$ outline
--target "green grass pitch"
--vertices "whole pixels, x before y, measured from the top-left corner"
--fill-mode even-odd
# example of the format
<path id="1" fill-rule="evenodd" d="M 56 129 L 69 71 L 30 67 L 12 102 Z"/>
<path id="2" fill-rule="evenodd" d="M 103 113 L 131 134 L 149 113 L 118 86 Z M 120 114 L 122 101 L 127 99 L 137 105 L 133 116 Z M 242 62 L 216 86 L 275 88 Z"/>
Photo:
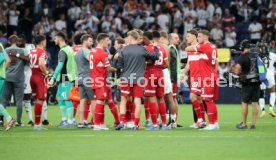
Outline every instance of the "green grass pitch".
<path id="1" fill-rule="evenodd" d="M 235 129 L 235 125 L 241 120 L 241 107 L 238 105 L 218 105 L 220 130 L 218 131 L 202 131 L 188 128 L 188 126 L 193 123 L 191 105 L 179 105 L 179 123 L 185 127 L 170 131 L 133 131 L 129 130 L 125 131 L 116 131 L 112 129 L 109 131 L 94 131 L 90 129 L 58 129 L 54 126 L 49 128 L 49 130 L 40 132 L 34 131 L 29 127 L 14 128 L 8 132 L 4 131 L 0 131 L 0 159 L 5 160 L 82 160 L 89 159 L 94 160 L 154 160 L 236 160 L 271 160 L 275 160 L 276 128 L 276 119 L 268 116 L 264 119 L 259 119 L 257 123 L 257 130 L 239 130 Z M 58 124 L 60 117 L 59 107 L 55 106 L 50 106 L 48 110 L 49 119 L 54 125 Z M 107 126 L 111 127 L 113 123 L 113 119 L 107 106 L 105 109 Z M 15 116 L 15 107 L 7 108 L 11 114 Z M 144 110 L 142 113 L 141 124 L 144 124 Z M 25 124 L 27 123 L 25 111 L 23 115 Z M 251 120 L 251 108 L 248 117 L 249 123 Z"/>

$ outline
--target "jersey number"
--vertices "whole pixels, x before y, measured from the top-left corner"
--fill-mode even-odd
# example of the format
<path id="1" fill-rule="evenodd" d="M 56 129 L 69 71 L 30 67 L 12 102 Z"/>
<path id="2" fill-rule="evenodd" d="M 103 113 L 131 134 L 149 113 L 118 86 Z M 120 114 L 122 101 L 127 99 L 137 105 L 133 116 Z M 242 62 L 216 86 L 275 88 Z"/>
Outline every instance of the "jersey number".
<path id="1" fill-rule="evenodd" d="M 30 68 L 38 68 L 38 65 L 36 64 L 37 62 L 37 54 L 30 54 Z"/>
<path id="2" fill-rule="evenodd" d="M 212 65 L 215 65 L 216 64 L 217 54 L 216 50 L 213 50 L 212 53 Z"/>
<path id="3" fill-rule="evenodd" d="M 163 63 L 163 52 L 161 51 L 159 51 L 160 55 L 158 60 L 155 61 L 155 65 L 162 65 Z"/>
<path id="4" fill-rule="evenodd" d="M 93 55 L 90 55 L 89 59 L 90 65 L 90 69 L 93 69 Z"/>

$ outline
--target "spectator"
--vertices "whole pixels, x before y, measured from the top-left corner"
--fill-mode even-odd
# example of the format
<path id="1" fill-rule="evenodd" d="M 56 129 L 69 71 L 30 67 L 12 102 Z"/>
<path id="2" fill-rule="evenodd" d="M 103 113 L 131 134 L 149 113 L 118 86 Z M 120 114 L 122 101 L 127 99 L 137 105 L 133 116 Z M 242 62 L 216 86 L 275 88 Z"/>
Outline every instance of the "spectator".
<path id="1" fill-rule="evenodd" d="M 5 36 L 1 30 L 0 31 L 0 44 L 1 42 L 3 46 L 6 46 L 8 44 L 8 40 L 6 36 Z"/>
<path id="2" fill-rule="evenodd" d="M 52 17 L 53 15 L 52 14 L 52 10 L 49 8 L 47 3 L 45 3 L 43 8 L 42 15 L 48 17 Z"/>
<path id="3" fill-rule="evenodd" d="M 224 14 L 224 16 L 222 18 L 223 27 L 224 31 L 234 30 L 235 28 L 235 20 L 236 20 L 234 16 L 230 14 L 229 8 L 228 10 L 226 7 Z"/>
<path id="4" fill-rule="evenodd" d="M 104 19 L 101 25 L 101 31 L 104 32 L 108 33 L 109 32 L 111 27 L 111 23 L 109 15 L 105 15 Z"/>
<path id="5" fill-rule="evenodd" d="M 17 10 L 17 7 L 14 3 L 10 5 L 10 9 L 8 13 L 9 17 L 8 33 L 8 37 L 9 36 L 13 34 L 15 34 L 15 33 L 17 30 L 18 23 L 18 19 L 20 14 L 20 11 Z"/>
<path id="6" fill-rule="evenodd" d="M 7 21 L 8 23 L 6 15 L 2 12 L 0 12 L 0 29 L 1 31 L 6 32 L 7 30 Z"/>
<path id="7" fill-rule="evenodd" d="M 168 26 L 169 28 L 169 18 L 166 14 L 164 10 L 163 10 L 159 16 L 157 18 L 157 22 L 161 29 L 162 29 L 168 32 L 169 30 Z"/>
<path id="8" fill-rule="evenodd" d="M 225 34 L 225 38 L 224 42 L 226 47 L 230 48 L 234 46 L 235 46 L 236 42 L 236 35 L 237 37 L 235 30 L 230 28 L 226 30 Z"/>
<path id="9" fill-rule="evenodd" d="M 77 30 L 79 28 L 84 30 L 88 25 L 87 26 L 87 21 L 82 13 L 81 15 L 80 13 L 79 19 L 75 22 L 74 26 Z"/>
<path id="10" fill-rule="evenodd" d="M 183 17 L 181 12 L 179 8 L 177 6 L 173 8 L 173 13 L 174 11 L 173 18 L 173 27 L 179 28 L 181 25 L 182 19 Z"/>
<path id="11" fill-rule="evenodd" d="M 98 29 L 97 25 L 99 24 L 99 20 L 96 16 L 92 15 L 90 11 L 87 13 L 87 23 L 89 24 L 87 24 L 90 29 L 95 33 L 99 32 L 98 31 Z"/>
<path id="12" fill-rule="evenodd" d="M 258 22 L 257 22 L 256 18 L 253 18 L 253 22 L 250 23 L 248 30 L 250 32 L 250 36 L 251 42 L 255 44 L 261 39 L 262 25 Z"/>
<path id="13" fill-rule="evenodd" d="M 69 9 L 67 15 L 68 13 L 68 19 L 72 21 L 73 22 L 74 22 L 79 19 L 81 12 L 81 10 L 79 6 L 76 6 L 75 2 L 73 0 L 71 3 L 71 7 Z"/>
<path id="14" fill-rule="evenodd" d="M 193 9 L 192 4 L 193 3 L 188 3 L 188 11 L 187 9 L 184 13 L 184 18 L 191 17 L 195 23 L 196 19 L 197 21 L 197 14 L 195 10 Z"/>
<path id="15" fill-rule="evenodd" d="M 221 28 L 221 25 L 220 24 L 216 24 L 214 28 L 211 30 L 210 35 L 211 33 L 211 38 L 215 41 L 216 45 L 220 47 L 221 45 L 222 47 L 223 39 L 223 32 Z"/>
<path id="16" fill-rule="evenodd" d="M 208 12 L 204 9 L 204 5 L 203 4 L 199 4 L 201 5 L 197 8 L 197 15 L 198 17 L 197 26 L 201 28 L 205 29 L 207 28 Z"/>
<path id="17" fill-rule="evenodd" d="M 222 15 L 222 10 L 219 4 L 217 3 L 215 3 L 215 14 L 219 14 L 218 15 L 221 19 Z"/>
<path id="18" fill-rule="evenodd" d="M 65 28 L 66 30 L 67 27 L 65 19 L 65 15 L 63 14 L 62 14 L 61 13 L 60 18 L 59 20 L 55 22 L 55 28 L 59 31 L 60 31 Z"/>
<path id="19" fill-rule="evenodd" d="M 227 63 L 219 63 L 218 69 L 219 75 L 219 79 L 224 79 L 223 74 L 227 72 L 228 72 L 229 69 L 228 68 Z"/>
<path id="20" fill-rule="evenodd" d="M 188 17 L 186 17 L 183 22 L 184 29 L 183 33 L 185 34 L 183 36 L 185 37 L 188 30 L 189 30 L 195 27 L 195 23 L 193 18 L 190 16 Z"/>
<path id="21" fill-rule="evenodd" d="M 39 28 L 39 33 L 41 33 L 43 35 L 48 35 L 51 29 L 50 23 L 49 23 L 47 18 L 44 16 L 43 17 L 42 15 L 41 20 L 37 25 L 38 25 L 40 29 Z"/>
<path id="22" fill-rule="evenodd" d="M 205 2 L 207 3 L 207 7 L 206 10 L 208 14 L 208 20 L 211 21 L 212 21 L 212 19 L 214 15 L 215 11 L 215 7 L 214 7 L 213 3 L 212 3 L 208 0 Z"/>

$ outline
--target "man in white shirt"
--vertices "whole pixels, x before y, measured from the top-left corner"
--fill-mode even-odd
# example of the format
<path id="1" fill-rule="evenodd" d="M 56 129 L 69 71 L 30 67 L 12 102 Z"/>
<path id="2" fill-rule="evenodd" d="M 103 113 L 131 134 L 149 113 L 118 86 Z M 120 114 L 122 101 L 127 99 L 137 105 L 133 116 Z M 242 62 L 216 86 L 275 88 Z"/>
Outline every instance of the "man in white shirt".
<path id="1" fill-rule="evenodd" d="M 168 32 L 169 30 L 168 25 L 169 27 L 169 18 L 162 10 L 162 12 L 157 18 L 157 22 L 158 24 L 161 28 L 162 29 Z"/>
<path id="2" fill-rule="evenodd" d="M 9 18 L 8 25 L 9 23 L 8 30 L 8 35 L 12 35 L 14 32 L 15 31 L 17 30 L 18 22 L 18 18 L 20 14 L 20 11 L 18 11 L 16 6 L 15 4 L 11 4 L 10 9 L 9 13 L 8 11 Z"/>
<path id="3" fill-rule="evenodd" d="M 74 1 L 72 1 L 71 4 L 71 6 L 69 10 L 68 11 L 68 18 L 73 21 L 76 21 L 78 19 L 81 12 L 81 10 L 79 6 L 76 6 Z"/>
<path id="4" fill-rule="evenodd" d="M 197 18 L 198 16 L 197 26 L 199 26 L 201 28 L 206 28 L 207 26 L 207 22 L 208 16 L 209 16 L 207 11 L 203 9 L 205 8 L 202 6 L 200 6 L 197 10 Z"/>
<path id="5" fill-rule="evenodd" d="M 255 18 L 254 21 L 251 23 L 250 24 L 248 29 L 251 34 L 250 33 L 250 37 L 253 44 L 254 42 L 254 44 L 258 42 L 261 38 L 262 26 L 259 22 L 255 21 L 257 20 Z"/>
<path id="6" fill-rule="evenodd" d="M 61 31 L 62 29 L 67 28 L 66 21 L 65 20 L 65 16 L 66 15 L 62 14 L 61 13 L 60 18 L 59 20 L 55 22 L 55 26 L 57 30 Z"/>

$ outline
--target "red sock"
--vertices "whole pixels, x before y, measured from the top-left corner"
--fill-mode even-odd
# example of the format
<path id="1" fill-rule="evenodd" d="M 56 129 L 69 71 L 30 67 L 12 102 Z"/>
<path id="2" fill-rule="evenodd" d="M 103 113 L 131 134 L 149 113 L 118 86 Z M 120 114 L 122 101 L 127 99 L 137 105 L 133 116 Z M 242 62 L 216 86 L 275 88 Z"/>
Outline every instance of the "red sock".
<path id="1" fill-rule="evenodd" d="M 209 124 L 214 124 L 216 120 L 217 109 L 215 103 L 213 102 L 206 102 L 207 106 L 207 111 L 208 111 L 207 115 L 208 113 Z"/>
<path id="2" fill-rule="evenodd" d="M 166 123 L 166 107 L 164 102 L 162 102 L 158 104 L 159 108 L 159 112 L 161 117 L 162 123 L 164 126 Z"/>
<path id="3" fill-rule="evenodd" d="M 90 107 L 90 105 L 86 104 L 84 107 L 84 115 L 83 119 L 86 121 L 87 121 L 89 113 Z"/>
<path id="4" fill-rule="evenodd" d="M 205 111 L 204 104 L 202 103 L 200 103 L 201 113 L 201 118 L 202 118 L 204 122 L 206 122 L 205 115 Z"/>
<path id="5" fill-rule="evenodd" d="M 150 102 L 152 103 L 149 103 L 150 113 L 152 121 L 153 126 L 154 125 L 157 125 L 157 109 L 155 101 L 154 103 Z"/>
<path id="6" fill-rule="evenodd" d="M 126 114 L 120 114 L 120 123 L 125 123 L 126 121 Z"/>
<path id="7" fill-rule="evenodd" d="M 104 123 L 104 105 L 102 104 L 96 104 L 94 114 L 95 121 L 95 125 L 100 125 Z"/>
<path id="8" fill-rule="evenodd" d="M 134 104 L 132 105 L 131 114 L 131 121 L 134 122 L 135 120 L 135 108 L 136 108 Z"/>
<path id="9" fill-rule="evenodd" d="M 135 121 L 135 126 L 138 126 L 140 121 L 140 118 L 136 118 L 135 116 L 134 123 Z"/>
<path id="10" fill-rule="evenodd" d="M 120 122 L 119 123 L 119 118 L 118 111 L 113 101 L 108 104 L 109 106 L 109 108 L 111 112 L 113 115 L 115 122 L 115 124 L 119 124 Z"/>
<path id="11" fill-rule="evenodd" d="M 76 116 L 78 106 L 79 102 L 75 101 L 71 102 L 73 103 L 74 111 L 73 117 L 75 118 Z"/>
<path id="12" fill-rule="evenodd" d="M 131 114 L 132 106 L 132 102 L 131 101 L 127 101 L 126 106 L 126 111 L 125 118 L 126 122 L 129 122 L 131 119 Z"/>
<path id="13" fill-rule="evenodd" d="M 144 101 L 145 115 L 146 120 L 150 119 L 150 109 L 148 104 L 148 100 L 146 98 Z"/>
<path id="14" fill-rule="evenodd" d="M 194 110 L 196 114 L 196 116 L 199 118 L 197 119 L 202 118 L 201 114 L 201 110 L 199 101 L 197 100 L 196 100 L 192 102 L 193 108 L 194 106 Z"/>
<path id="15" fill-rule="evenodd" d="M 35 119 L 35 125 L 39 125 L 40 124 L 42 109 L 42 104 L 38 103 L 35 103 L 34 107 Z"/>

